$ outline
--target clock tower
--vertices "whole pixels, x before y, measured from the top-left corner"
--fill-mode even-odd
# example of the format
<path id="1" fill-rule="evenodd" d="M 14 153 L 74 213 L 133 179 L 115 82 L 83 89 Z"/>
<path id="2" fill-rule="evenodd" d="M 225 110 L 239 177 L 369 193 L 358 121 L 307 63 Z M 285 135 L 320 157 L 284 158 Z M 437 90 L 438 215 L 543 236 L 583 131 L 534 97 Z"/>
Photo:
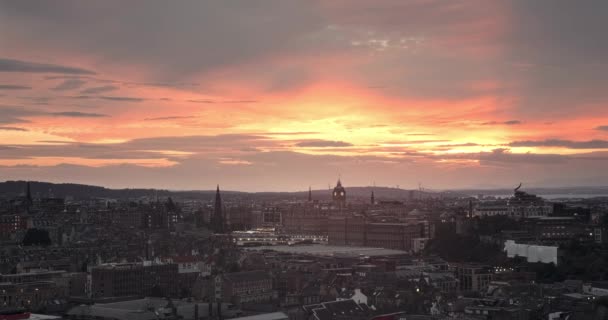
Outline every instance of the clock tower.
<path id="1" fill-rule="evenodd" d="M 346 201 L 346 193 L 344 188 L 342 185 L 340 180 L 338 180 L 336 187 L 333 189 L 332 198 L 335 203 L 341 208 L 345 207 Z"/>

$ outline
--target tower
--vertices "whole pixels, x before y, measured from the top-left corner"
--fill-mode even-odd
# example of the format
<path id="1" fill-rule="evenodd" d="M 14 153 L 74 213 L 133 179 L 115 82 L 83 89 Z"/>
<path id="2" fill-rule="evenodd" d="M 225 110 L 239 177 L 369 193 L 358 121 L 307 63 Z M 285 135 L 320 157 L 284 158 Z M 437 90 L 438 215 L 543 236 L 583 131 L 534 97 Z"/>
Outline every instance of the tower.
<path id="1" fill-rule="evenodd" d="M 25 209 L 25 213 L 28 214 L 30 213 L 31 208 L 33 204 L 33 199 L 32 199 L 30 182 L 28 181 L 26 182 L 25 199 L 24 198 L 25 205 L 24 203 Z"/>
<path id="2" fill-rule="evenodd" d="M 219 186 L 218 184 L 216 191 L 214 210 L 211 223 L 212 229 L 214 233 L 224 233 L 224 221 L 222 203 Z"/>
<path id="3" fill-rule="evenodd" d="M 333 190 L 332 197 L 333 201 L 337 204 L 339 208 L 344 208 L 346 203 L 346 193 L 344 188 L 341 183 L 341 180 L 339 179 L 336 186 Z"/>
<path id="4" fill-rule="evenodd" d="M 371 196 L 371 205 L 374 205 L 375 203 L 375 199 L 374 192 L 372 189 Z"/>
<path id="5" fill-rule="evenodd" d="M 312 193 L 311 188 L 309 185 L 308 200 L 310 202 L 312 202 Z"/>

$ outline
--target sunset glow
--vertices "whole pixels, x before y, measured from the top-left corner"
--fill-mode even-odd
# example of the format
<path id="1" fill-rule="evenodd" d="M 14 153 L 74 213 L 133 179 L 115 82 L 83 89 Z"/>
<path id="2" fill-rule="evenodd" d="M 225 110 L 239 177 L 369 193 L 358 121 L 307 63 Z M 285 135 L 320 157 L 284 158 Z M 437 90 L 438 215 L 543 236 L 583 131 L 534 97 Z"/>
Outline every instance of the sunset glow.
<path id="1" fill-rule="evenodd" d="M 145 186 L 175 189 L 209 189 L 220 181 L 230 190 L 305 190 L 310 185 L 321 189 L 341 175 L 349 185 L 415 186 L 420 182 L 437 189 L 512 185 L 521 181 L 540 186 L 556 183 L 567 185 L 593 184 L 608 176 L 608 113 L 607 68 L 608 44 L 604 33 L 607 22 L 574 3 L 562 3 L 571 18 L 564 22 L 534 2 L 449 1 L 409 2 L 388 0 L 371 11 L 365 1 L 262 1 L 255 5 L 234 6 L 226 2 L 191 2 L 179 7 L 166 8 L 162 2 L 147 2 L 146 15 L 138 15 L 139 4 L 101 1 L 92 6 L 79 2 L 39 3 L 3 2 L 0 14 L 0 174 L 3 179 L 57 180 L 70 171 L 70 181 L 121 187 Z M 582 38 L 561 33 L 565 28 L 577 28 Z"/>

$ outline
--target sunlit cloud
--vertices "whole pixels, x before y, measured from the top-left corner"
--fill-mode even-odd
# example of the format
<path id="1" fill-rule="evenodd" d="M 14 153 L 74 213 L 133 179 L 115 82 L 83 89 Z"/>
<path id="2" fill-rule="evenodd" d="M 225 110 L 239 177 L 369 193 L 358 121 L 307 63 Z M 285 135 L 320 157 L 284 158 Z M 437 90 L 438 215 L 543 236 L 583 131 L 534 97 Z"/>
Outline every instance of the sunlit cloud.
<path id="1" fill-rule="evenodd" d="M 67 2 L 31 5 L 24 2 L 0 3 L 0 37 L 14 45 L 3 47 L 0 62 L 0 167 L 1 177 L 55 179 L 71 169 L 85 182 L 127 187 L 136 181 L 142 185 L 196 188 L 202 179 L 225 180 L 237 189 L 257 190 L 265 188 L 254 183 L 262 181 L 278 189 L 297 189 L 301 183 L 324 187 L 340 173 L 352 184 L 381 183 L 414 187 L 420 179 L 441 188 L 485 184 L 490 180 L 508 184 L 525 176 L 539 184 L 590 180 L 597 184 L 608 170 L 604 157 L 608 128 L 608 84 L 606 21 L 601 15 L 603 4 L 594 10 L 572 3 L 548 13 L 543 2 L 433 1 L 399 1 L 324 0 L 235 6 L 224 2 L 190 2 L 168 7 L 152 2 L 144 5 L 106 1 L 94 4 Z M 541 169 L 545 164 L 559 169 L 559 176 Z M 160 15 L 167 23 L 157 23 Z"/>

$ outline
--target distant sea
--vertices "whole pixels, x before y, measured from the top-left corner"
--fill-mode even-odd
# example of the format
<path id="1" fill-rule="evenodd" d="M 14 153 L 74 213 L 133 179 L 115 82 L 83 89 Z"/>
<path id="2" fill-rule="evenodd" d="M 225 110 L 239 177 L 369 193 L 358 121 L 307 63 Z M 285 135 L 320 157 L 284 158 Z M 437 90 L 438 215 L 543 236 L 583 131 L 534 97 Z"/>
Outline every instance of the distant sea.
<path id="1" fill-rule="evenodd" d="M 538 194 L 538 197 L 539 196 L 546 199 L 560 199 L 567 198 L 574 199 L 572 198 L 585 199 L 599 197 L 608 197 L 608 194 L 581 194 L 572 193 L 568 194 Z M 487 194 L 480 193 L 486 196 L 492 196 L 500 198 L 509 198 L 514 195 L 512 194 Z"/>

